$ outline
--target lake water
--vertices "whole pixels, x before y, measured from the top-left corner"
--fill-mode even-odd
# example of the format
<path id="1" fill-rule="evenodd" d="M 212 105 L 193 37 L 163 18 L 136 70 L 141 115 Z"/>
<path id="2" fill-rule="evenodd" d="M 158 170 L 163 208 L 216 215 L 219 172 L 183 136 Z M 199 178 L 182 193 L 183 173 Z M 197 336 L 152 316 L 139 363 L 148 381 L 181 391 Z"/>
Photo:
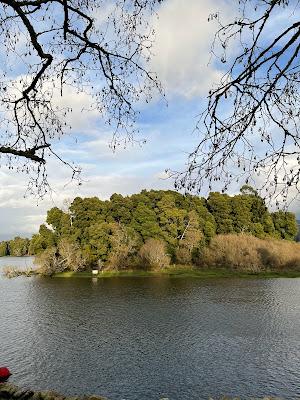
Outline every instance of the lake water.
<path id="1" fill-rule="evenodd" d="M 213 280 L 154 278 L 117 278 L 100 280 L 84 279 L 19 278 L 11 280 L 0 278 L 0 365 L 8 365 L 13 373 L 10 381 L 24 387 L 39 389 L 52 389 L 69 395 L 98 394 L 113 400 L 129 399 L 150 400 L 165 397 L 176 400 L 206 399 L 225 395 L 247 397 L 275 396 L 289 399 L 300 398 L 300 279 L 221 279 Z"/>

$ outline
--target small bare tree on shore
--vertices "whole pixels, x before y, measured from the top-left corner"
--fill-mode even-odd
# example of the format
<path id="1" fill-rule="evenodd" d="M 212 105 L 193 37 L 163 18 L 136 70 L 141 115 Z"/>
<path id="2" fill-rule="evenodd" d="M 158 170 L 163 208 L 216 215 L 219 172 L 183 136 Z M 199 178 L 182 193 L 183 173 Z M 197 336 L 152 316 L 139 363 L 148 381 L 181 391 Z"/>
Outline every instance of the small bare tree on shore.
<path id="1" fill-rule="evenodd" d="M 166 250 L 166 245 L 162 240 L 150 238 L 144 243 L 139 252 L 139 255 L 143 264 L 151 268 L 158 269 L 162 269 L 170 264 L 170 258 Z"/>

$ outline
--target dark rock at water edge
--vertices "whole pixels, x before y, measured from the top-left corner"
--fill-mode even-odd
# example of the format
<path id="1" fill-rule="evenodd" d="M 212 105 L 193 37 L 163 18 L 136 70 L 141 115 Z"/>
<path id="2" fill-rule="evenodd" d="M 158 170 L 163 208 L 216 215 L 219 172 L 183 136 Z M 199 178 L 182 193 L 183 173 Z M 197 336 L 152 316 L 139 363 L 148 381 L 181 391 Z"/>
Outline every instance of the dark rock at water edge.
<path id="1" fill-rule="evenodd" d="M 35 392 L 31 390 L 27 389 L 21 389 L 13 385 L 7 383 L 3 384 L 0 383 L 0 400 L 107 400 L 106 398 L 98 396 L 94 396 L 72 397 L 66 397 L 51 391 L 43 392 Z M 221 400 L 230 400 L 230 397 L 222 397 Z M 274 400 L 270 397 L 264 397 L 263 400 Z M 167 398 L 163 398 L 162 400 L 170 400 Z M 234 398 L 234 400 L 238 400 L 238 398 Z"/>
<path id="2" fill-rule="evenodd" d="M 51 391 L 43 392 L 35 392 L 29 389 L 22 389 L 10 384 L 4 383 L 0 385 L 0 400 L 105 400 L 105 398 L 97 396 L 71 397 L 66 397 Z"/>

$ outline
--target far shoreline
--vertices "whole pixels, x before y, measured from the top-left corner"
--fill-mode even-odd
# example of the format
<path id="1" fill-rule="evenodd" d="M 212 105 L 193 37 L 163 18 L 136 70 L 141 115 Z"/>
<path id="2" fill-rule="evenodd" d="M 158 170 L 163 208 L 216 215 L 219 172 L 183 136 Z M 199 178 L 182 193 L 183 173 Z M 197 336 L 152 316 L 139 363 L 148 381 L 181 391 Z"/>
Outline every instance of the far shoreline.
<path id="1" fill-rule="evenodd" d="M 134 269 L 112 270 L 105 270 L 100 271 L 95 275 L 92 270 L 84 271 L 66 271 L 49 274 L 43 274 L 37 269 L 33 268 L 21 269 L 7 265 L 3 270 L 3 275 L 9 279 L 20 277 L 55 278 L 92 279 L 125 278 L 160 278 L 162 277 L 175 279 L 180 278 L 211 279 L 228 278 L 257 279 L 280 278 L 300 278 L 300 270 L 267 270 L 262 271 L 238 270 L 226 266 L 220 267 L 202 267 L 179 265 L 174 265 L 158 270 Z"/>
<path id="2" fill-rule="evenodd" d="M 75 272 L 69 271 L 57 273 L 50 276 L 53 278 L 77 278 L 90 279 L 127 278 L 149 278 L 153 277 L 182 278 L 212 279 L 217 278 L 250 278 L 254 279 L 275 278 L 300 278 L 300 271 L 285 271 L 279 272 L 275 271 L 253 272 L 233 271 L 225 268 L 203 269 L 188 268 L 178 267 L 174 267 L 159 271 L 128 270 L 120 271 L 105 271 L 101 272 L 97 275 L 93 275 L 90 271 Z"/>

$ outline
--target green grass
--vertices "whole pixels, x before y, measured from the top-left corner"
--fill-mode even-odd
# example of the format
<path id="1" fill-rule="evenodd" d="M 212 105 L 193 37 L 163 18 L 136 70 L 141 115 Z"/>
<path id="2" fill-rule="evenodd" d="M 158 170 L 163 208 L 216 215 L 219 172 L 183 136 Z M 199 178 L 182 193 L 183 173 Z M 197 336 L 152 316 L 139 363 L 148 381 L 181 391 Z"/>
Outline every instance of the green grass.
<path id="1" fill-rule="evenodd" d="M 199 269 L 188 267 L 181 267 L 177 266 L 167 268 L 161 271 L 125 270 L 127 271 L 104 271 L 99 273 L 98 278 L 100 279 L 116 277 L 158 277 L 163 276 L 173 278 L 202 278 L 200 279 L 216 278 L 280 278 L 284 277 L 289 278 L 293 278 L 300 277 L 300 272 L 290 271 L 274 272 L 276 271 L 262 272 L 256 273 L 232 271 L 228 269 Z M 88 272 L 66 272 L 58 273 L 53 275 L 54 278 L 70 278 L 74 277 L 79 278 L 93 278 L 92 272 Z"/>
<path id="2" fill-rule="evenodd" d="M 105 271 L 101 273 L 96 277 L 101 278 L 122 277 L 144 277 L 151 276 L 154 274 L 151 272 L 136 270 L 128 270 L 126 271 Z M 72 277 L 83 278 L 90 278 L 94 277 L 92 273 L 90 272 L 85 271 L 81 272 L 63 272 L 54 274 L 52 277 L 59 278 L 68 278 Z"/>
<path id="3" fill-rule="evenodd" d="M 271 271 L 254 273 L 250 272 L 234 271 L 229 268 L 217 268 L 203 269 L 186 266 L 172 266 L 159 271 L 132 270 L 114 271 L 105 271 L 101 272 L 96 276 L 100 279 L 119 277 L 158 277 L 181 278 L 197 278 L 201 279 L 218 278 L 253 278 L 257 279 L 264 278 L 295 278 L 300 277 L 300 271 Z M 63 272 L 52 275 L 53 278 L 88 278 L 90 279 L 95 276 L 89 271 L 77 272 L 73 272 L 69 271 L 67 272 Z M 21 271 L 9 270 L 4 274 L 9 278 L 20 276 L 42 276 L 36 270 Z"/>

